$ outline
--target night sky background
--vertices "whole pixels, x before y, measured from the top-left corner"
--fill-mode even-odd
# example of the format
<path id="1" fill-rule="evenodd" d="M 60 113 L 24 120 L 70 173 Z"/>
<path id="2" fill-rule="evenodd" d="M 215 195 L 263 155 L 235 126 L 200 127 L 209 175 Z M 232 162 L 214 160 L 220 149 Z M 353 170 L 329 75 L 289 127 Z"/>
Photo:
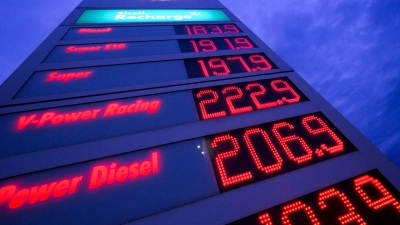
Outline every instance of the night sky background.
<path id="1" fill-rule="evenodd" d="M 375 145 L 400 167 L 400 155 L 397 150 L 400 143 L 400 15 L 400 2 L 396 0 L 286 0 L 219 0 L 227 7 L 324 97 Z M 6 79 L 82 0 L 0 0 L 0 50 L 0 84 Z"/>

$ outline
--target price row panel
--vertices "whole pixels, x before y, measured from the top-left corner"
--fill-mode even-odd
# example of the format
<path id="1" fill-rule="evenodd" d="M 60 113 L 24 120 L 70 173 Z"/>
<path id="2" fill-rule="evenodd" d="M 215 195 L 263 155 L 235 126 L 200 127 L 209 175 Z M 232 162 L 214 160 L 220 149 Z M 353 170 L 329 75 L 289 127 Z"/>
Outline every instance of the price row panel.
<path id="1" fill-rule="evenodd" d="M 204 88 L 137 97 L 119 99 L 33 111 L 0 115 L 0 134 L 9 138 L 0 140 L 1 150 L 0 157 L 3 157 L 41 150 L 108 138 L 188 123 L 196 122 L 202 120 L 244 113 L 308 101 L 307 97 L 286 77 L 271 79 Z M 67 135 L 71 133 L 81 133 L 84 135 Z M 27 140 L 21 143 L 21 139 Z M 130 127 L 125 124 L 132 124 Z M 105 127 L 113 129 L 103 129 Z M 50 139 L 54 141 L 44 141 Z M 17 145 L 18 149 L 13 148 Z"/>
<path id="2" fill-rule="evenodd" d="M 236 25 L 229 23 L 224 24 L 200 24 L 180 25 L 166 26 L 168 25 L 158 26 L 138 26 L 132 27 L 128 26 L 118 27 L 113 26 L 95 27 L 89 27 L 71 28 L 65 35 L 62 39 L 65 40 L 71 40 L 104 39 L 136 37 L 170 36 L 173 35 L 209 35 L 234 34 L 239 34 L 243 33 L 241 29 Z"/>
<path id="3" fill-rule="evenodd" d="M 250 54 L 187 59 L 127 64 L 103 66 L 75 68 L 69 69 L 60 69 L 34 72 L 33 74 L 17 94 L 14 98 L 21 98 L 45 96 L 60 94 L 72 94 L 84 91 L 90 91 L 129 86 L 150 85 L 161 85 L 166 82 L 183 81 L 194 78 L 202 78 L 228 76 L 232 74 L 243 74 L 255 72 L 263 72 L 267 73 L 274 69 L 279 69 L 264 53 Z M 79 56 L 80 53 L 75 53 Z"/>

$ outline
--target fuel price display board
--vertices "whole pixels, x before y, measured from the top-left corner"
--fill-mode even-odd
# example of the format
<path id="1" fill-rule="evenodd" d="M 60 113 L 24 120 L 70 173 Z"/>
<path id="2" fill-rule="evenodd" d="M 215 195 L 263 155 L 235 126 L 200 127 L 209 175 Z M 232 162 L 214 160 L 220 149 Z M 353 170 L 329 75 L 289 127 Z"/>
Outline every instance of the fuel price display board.
<path id="1" fill-rule="evenodd" d="M 110 1 L 84 0 L 5 83 L 6 87 L 0 86 L 0 217 L 0 224 L 58 224 L 91 225 L 114 224 L 147 225 L 151 224 L 198 225 L 208 224 L 311 225 L 369 224 L 400 225 L 399 170 L 365 139 L 295 72 L 226 8 L 216 0 L 199 1 L 189 0 L 167 1 L 127 0 Z"/>
<path id="2" fill-rule="evenodd" d="M 167 26 L 169 25 L 156 26 L 118 27 L 113 26 L 101 27 L 93 27 L 71 28 L 63 38 L 65 40 L 75 40 L 90 39 L 109 38 L 136 37 L 157 36 L 180 35 L 209 35 L 232 34 L 238 34 L 242 32 L 238 26 L 234 24 L 196 24 L 192 25 L 179 25 Z"/>
<path id="3" fill-rule="evenodd" d="M 398 225 L 400 220 L 400 194 L 392 184 L 377 170 L 373 170 L 314 192 L 247 217 L 228 224 L 231 225 L 282 225 L 287 224 L 300 225 L 326 225 L 355 224 L 364 225 L 371 224 Z"/>

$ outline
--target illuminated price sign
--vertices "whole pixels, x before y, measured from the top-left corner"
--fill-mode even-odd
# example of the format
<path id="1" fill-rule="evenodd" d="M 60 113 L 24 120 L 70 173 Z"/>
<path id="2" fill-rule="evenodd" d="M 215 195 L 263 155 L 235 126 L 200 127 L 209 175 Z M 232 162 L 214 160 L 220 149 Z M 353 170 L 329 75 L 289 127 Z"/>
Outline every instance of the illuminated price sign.
<path id="1" fill-rule="evenodd" d="M 257 53 L 255 54 L 238 55 L 228 56 L 212 57 L 206 58 L 186 59 L 184 60 L 188 76 L 191 78 L 204 77 L 216 76 L 220 76 L 238 73 L 245 73 L 261 71 L 268 71 L 277 67 L 262 53 Z"/>
<path id="2" fill-rule="evenodd" d="M 244 113 L 259 110 L 300 102 L 308 100 L 288 78 L 280 78 L 278 79 L 271 79 L 252 82 L 235 84 L 198 89 L 192 91 L 196 104 L 199 115 L 201 119 L 208 119 L 222 117 L 229 115 Z"/>
<path id="3" fill-rule="evenodd" d="M 206 137 L 207 146 L 210 154 L 220 191 L 224 192 L 291 171 L 342 155 L 357 150 L 330 122 L 322 113 L 315 113 L 313 114 L 295 117 L 283 120 L 231 131 Z"/>
<path id="4" fill-rule="evenodd" d="M 109 27 L 111 26 L 103 27 L 93 27 L 71 28 L 63 38 L 65 40 L 95 39 L 100 38 L 110 38 L 133 37 L 165 36 L 174 35 L 202 35 L 206 34 L 211 35 L 243 33 L 235 24 L 200 24 L 198 25 L 186 25 L 164 26 L 137 26 L 133 27 L 127 26 Z"/>
<path id="5" fill-rule="evenodd" d="M 269 209 L 234 222 L 229 225 L 284 225 L 291 224 L 324 225 L 353 224 L 363 225 L 372 224 L 396 225 L 400 224 L 400 194 L 392 184 L 380 173 L 376 169 L 364 174 L 351 178 L 331 186 Z"/>

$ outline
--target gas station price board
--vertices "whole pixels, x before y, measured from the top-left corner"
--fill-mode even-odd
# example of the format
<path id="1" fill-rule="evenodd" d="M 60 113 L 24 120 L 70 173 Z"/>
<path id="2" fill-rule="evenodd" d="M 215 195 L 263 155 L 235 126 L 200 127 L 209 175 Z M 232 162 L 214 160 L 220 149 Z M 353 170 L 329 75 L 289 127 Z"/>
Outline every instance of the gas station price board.
<path id="1" fill-rule="evenodd" d="M 106 1 L 84 0 L 17 70 L 1 89 L 0 122 L 0 224 L 196 224 L 279 225 L 400 225 L 400 212 L 399 171 L 316 93 L 287 65 L 237 18 L 217 0 L 198 1 L 192 0 L 136 0 Z"/>
<path id="2" fill-rule="evenodd" d="M 228 224 L 231 225 L 285 225 L 290 224 L 297 225 L 336 225 L 343 224 L 376 225 L 380 224 L 389 225 L 398 225 L 400 220 L 400 194 L 392 184 L 377 170 L 373 170 L 327 187 L 298 198 L 244 218 Z"/>

